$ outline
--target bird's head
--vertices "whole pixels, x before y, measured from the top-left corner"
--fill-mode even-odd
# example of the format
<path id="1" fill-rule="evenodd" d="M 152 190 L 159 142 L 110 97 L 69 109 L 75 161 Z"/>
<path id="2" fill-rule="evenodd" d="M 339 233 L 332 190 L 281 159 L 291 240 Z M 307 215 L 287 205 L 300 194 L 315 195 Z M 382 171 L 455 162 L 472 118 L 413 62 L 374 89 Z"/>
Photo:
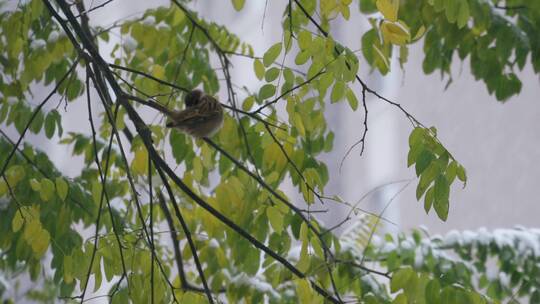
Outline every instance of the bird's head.
<path id="1" fill-rule="evenodd" d="M 200 90 L 199 89 L 195 89 L 191 91 L 185 96 L 185 104 L 188 108 L 196 105 L 199 103 L 204 93 Z"/>

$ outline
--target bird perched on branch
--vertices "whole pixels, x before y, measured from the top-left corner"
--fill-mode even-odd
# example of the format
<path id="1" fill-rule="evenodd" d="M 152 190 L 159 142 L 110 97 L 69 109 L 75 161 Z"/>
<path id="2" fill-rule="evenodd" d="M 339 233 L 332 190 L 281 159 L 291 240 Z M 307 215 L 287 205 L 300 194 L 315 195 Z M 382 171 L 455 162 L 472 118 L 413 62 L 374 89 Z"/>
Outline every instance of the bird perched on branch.
<path id="1" fill-rule="evenodd" d="M 165 126 L 169 128 L 175 128 L 185 133 L 197 138 L 205 138 L 213 136 L 221 127 L 223 123 L 223 109 L 218 100 L 211 96 L 207 95 L 200 90 L 196 89 L 189 92 L 184 99 L 186 107 L 186 109 L 179 111 L 170 110 L 158 103 L 147 101 L 143 103 L 167 115 L 170 121 Z"/>

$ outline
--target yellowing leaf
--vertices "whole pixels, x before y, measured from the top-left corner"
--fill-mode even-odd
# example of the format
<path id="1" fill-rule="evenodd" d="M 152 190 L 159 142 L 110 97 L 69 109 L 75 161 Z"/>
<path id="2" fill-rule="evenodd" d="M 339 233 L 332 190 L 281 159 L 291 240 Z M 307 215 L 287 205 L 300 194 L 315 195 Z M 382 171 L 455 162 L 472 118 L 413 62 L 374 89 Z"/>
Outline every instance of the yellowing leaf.
<path id="1" fill-rule="evenodd" d="M 377 8 L 383 15 L 386 19 L 393 22 L 397 21 L 399 5 L 399 0 L 377 0 L 376 4 Z"/>
<path id="2" fill-rule="evenodd" d="M 70 255 L 66 255 L 65 257 L 64 255 L 63 266 L 63 272 L 64 270 L 63 276 L 65 283 L 70 284 L 73 280 L 73 257 Z"/>
<path id="3" fill-rule="evenodd" d="M 308 246 L 307 242 L 304 242 L 302 245 L 300 254 L 300 258 L 296 266 L 300 271 L 305 272 L 309 269 L 310 263 L 310 259 L 308 253 Z"/>
<path id="4" fill-rule="evenodd" d="M 356 96 L 352 90 L 353 89 L 348 88 L 346 94 L 347 99 L 349 104 L 353 110 L 354 111 L 356 111 L 358 107 L 358 100 L 356 97 Z"/>
<path id="5" fill-rule="evenodd" d="M 373 45 L 373 49 L 375 50 L 375 54 L 377 55 L 380 60 L 384 65 L 385 70 L 387 71 L 391 68 L 390 67 L 388 59 L 380 49 L 375 45 Z"/>
<path id="6" fill-rule="evenodd" d="M 41 229 L 37 231 L 37 235 L 36 236 L 30 244 L 36 258 L 40 258 L 46 251 L 49 245 L 50 241 L 50 235 L 47 230 L 46 230 L 42 228 Z"/>
<path id="7" fill-rule="evenodd" d="M 279 234 L 282 232 L 283 228 L 283 215 L 282 215 L 277 207 L 271 206 L 266 209 L 266 213 L 271 225 L 275 232 Z"/>
<path id="8" fill-rule="evenodd" d="M 301 136 L 305 137 L 306 135 L 306 133 L 302 119 L 299 113 L 295 113 L 295 114 L 293 117 L 294 126 L 296 127 Z"/>
<path id="9" fill-rule="evenodd" d="M 98 205 L 100 204 L 102 192 L 102 186 L 100 182 L 96 180 L 92 184 L 92 197 L 95 204 Z"/>
<path id="10" fill-rule="evenodd" d="M 282 44 L 280 43 L 276 43 L 271 47 L 267 50 L 263 56 L 263 62 L 266 67 L 270 66 L 277 58 L 280 54 L 282 49 Z"/>
<path id="11" fill-rule="evenodd" d="M 68 193 L 68 189 L 69 189 L 67 182 L 63 179 L 64 178 L 58 177 L 55 181 L 57 192 L 62 201 L 64 201 L 66 198 Z"/>
<path id="12" fill-rule="evenodd" d="M 12 220 L 12 231 L 15 232 L 19 231 L 22 227 L 24 223 L 24 219 L 22 215 L 22 210 L 19 209 L 15 214 Z"/>
<path id="13" fill-rule="evenodd" d="M 157 78 L 161 79 L 165 78 L 165 70 L 161 65 L 157 65 L 157 64 L 153 66 L 152 75 Z"/>
<path id="14" fill-rule="evenodd" d="M 7 180 L 9 186 L 12 188 L 16 186 L 20 180 L 22 180 L 25 175 L 25 172 L 23 167 L 19 165 L 15 165 L 11 167 L 5 172 L 5 176 Z"/>
<path id="15" fill-rule="evenodd" d="M 44 201 L 49 201 L 53 196 L 55 191 L 54 184 L 52 181 L 44 177 L 41 181 L 41 185 L 40 198 Z"/>
<path id="16" fill-rule="evenodd" d="M 296 290 L 298 295 L 299 303 L 312 303 L 312 297 L 313 291 L 309 282 L 307 279 L 297 279 L 296 282 Z"/>
<path id="17" fill-rule="evenodd" d="M 423 36 L 426 31 L 426 29 L 424 25 L 422 25 L 418 30 L 413 39 L 411 40 L 414 41 L 415 41 L 419 39 Z"/>
<path id="18" fill-rule="evenodd" d="M 342 81 L 336 81 L 332 90 L 331 95 L 331 103 L 335 103 L 341 100 L 345 94 L 345 83 Z"/>
<path id="19" fill-rule="evenodd" d="M 246 0 L 232 0 L 233 8 L 234 6 L 235 10 L 239 11 L 244 7 L 245 1 Z"/>
<path id="20" fill-rule="evenodd" d="M 135 155 L 131 165 L 132 169 L 135 174 L 144 175 L 148 173 L 148 153 L 146 149 L 144 148 L 139 148 L 135 153 Z"/>
<path id="21" fill-rule="evenodd" d="M 382 23 L 381 28 L 382 33 L 385 40 L 397 45 L 404 45 L 410 41 L 410 33 L 408 27 L 404 23 L 398 22 L 388 22 L 386 21 Z"/>
<path id="22" fill-rule="evenodd" d="M 193 159 L 193 177 L 195 180 L 200 182 L 202 180 L 203 176 L 203 168 L 202 163 L 200 159 L 196 157 L 196 158 Z"/>
<path id="23" fill-rule="evenodd" d="M 253 63 L 254 65 L 254 70 L 257 77 L 261 81 L 264 76 L 265 72 L 265 68 L 263 64 L 259 59 L 255 59 Z"/>
<path id="24" fill-rule="evenodd" d="M 36 191 L 40 191 L 41 189 L 41 185 L 39 181 L 34 178 L 33 177 L 30 181 L 30 185 L 32 189 L 32 190 Z"/>

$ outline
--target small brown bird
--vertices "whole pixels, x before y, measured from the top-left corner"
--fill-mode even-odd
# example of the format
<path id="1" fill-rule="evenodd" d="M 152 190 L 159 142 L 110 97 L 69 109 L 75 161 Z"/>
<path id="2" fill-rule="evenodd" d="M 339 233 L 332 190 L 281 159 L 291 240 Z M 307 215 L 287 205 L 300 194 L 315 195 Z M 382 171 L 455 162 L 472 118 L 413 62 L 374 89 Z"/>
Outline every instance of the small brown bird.
<path id="1" fill-rule="evenodd" d="M 185 133 L 197 138 L 205 138 L 210 137 L 219 131 L 223 123 L 223 109 L 218 100 L 211 96 L 207 95 L 200 90 L 196 89 L 188 93 L 185 98 L 186 109 L 179 111 L 170 110 L 163 106 L 154 102 L 148 102 L 148 105 L 167 115 L 170 121 L 165 126 L 169 128 L 175 128 Z"/>
<path id="2" fill-rule="evenodd" d="M 175 128 L 194 137 L 199 138 L 211 137 L 222 127 L 223 121 L 223 109 L 221 105 L 214 97 L 204 94 L 201 90 L 195 89 L 188 93 L 185 99 L 186 109 L 182 111 L 176 111 L 169 115 L 171 121 L 165 125 L 170 128 Z"/>

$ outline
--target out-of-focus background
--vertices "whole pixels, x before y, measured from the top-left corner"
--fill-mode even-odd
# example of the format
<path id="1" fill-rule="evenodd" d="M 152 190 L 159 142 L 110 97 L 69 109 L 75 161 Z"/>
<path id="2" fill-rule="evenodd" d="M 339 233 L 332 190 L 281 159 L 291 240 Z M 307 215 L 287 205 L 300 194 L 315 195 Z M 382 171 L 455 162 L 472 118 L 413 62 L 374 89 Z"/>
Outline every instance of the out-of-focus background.
<path id="1" fill-rule="evenodd" d="M 370 73 L 370 68 L 360 57 L 362 76 L 370 87 L 387 97 L 402 104 L 404 108 L 427 126 L 436 126 L 441 141 L 466 168 L 468 175 L 468 186 L 463 189 L 456 182 L 451 191 L 450 212 L 447 222 L 440 221 L 433 212 L 425 214 L 422 203 L 415 200 L 415 180 L 388 205 L 390 201 L 407 183 L 391 184 L 374 191 L 361 202 L 358 207 L 377 214 L 388 206 L 383 216 L 396 224 L 385 224 L 386 230 L 397 232 L 424 225 L 432 232 L 441 233 L 454 229 L 465 229 L 525 226 L 537 226 L 540 207 L 538 182 L 540 178 L 540 81 L 529 66 L 519 75 L 524 87 L 520 95 L 501 104 L 489 95 L 484 84 L 476 81 L 469 71 L 469 61 L 462 62 L 456 57 L 452 67 L 453 83 L 445 90 L 447 78 L 443 79 L 437 73 L 426 76 L 422 70 L 423 49 L 421 41 L 411 47 L 409 60 L 402 71 L 394 61 L 390 75 L 383 77 L 377 72 Z M 363 128 L 363 110 L 352 112 L 346 103 L 328 105 L 327 119 L 336 136 L 333 153 L 323 156 L 329 166 L 331 179 L 326 190 L 326 194 L 336 194 L 353 204 L 371 190 L 381 185 L 415 178 L 414 170 L 406 167 L 410 123 L 398 109 L 372 96 L 367 96 L 369 128 L 364 155 L 360 156 L 358 147 L 349 155 L 340 171 L 340 162 L 349 147 L 360 139 Z M 281 20 L 287 0 L 272 1 L 256 0 L 247 1 L 242 12 L 236 12 L 229 1 L 196 0 L 190 5 L 204 17 L 227 26 L 233 32 L 253 46 L 257 55 L 261 55 L 268 47 L 281 39 Z M 92 12 L 90 18 L 95 25 L 107 25 L 121 18 L 140 15 L 146 8 L 161 5 L 169 5 L 168 1 L 116 0 Z M 353 50 L 360 49 L 360 37 L 368 28 L 366 16 L 353 12 L 350 21 L 334 21 L 332 35 Z M 234 71 L 233 77 L 234 83 L 254 89 L 259 86 L 252 72 L 252 60 L 233 56 Z M 43 142 L 43 148 L 54 153 L 54 158 L 59 167 L 74 173 L 79 169 L 72 167 L 69 151 L 53 142 Z M 346 206 L 329 203 L 323 207 L 332 209 L 321 217 L 328 227 L 342 220 L 349 210 Z M 74 114 L 63 120 L 67 129 L 84 129 L 80 122 L 86 115 L 82 106 L 70 105 L 67 110 Z M 85 1 L 87 7 L 96 6 L 106 1 Z M 124 41 L 117 30 L 110 38 Z M 101 52 L 106 56 L 110 51 L 104 46 Z M 294 64 L 292 56 L 288 57 L 289 64 Z"/>

